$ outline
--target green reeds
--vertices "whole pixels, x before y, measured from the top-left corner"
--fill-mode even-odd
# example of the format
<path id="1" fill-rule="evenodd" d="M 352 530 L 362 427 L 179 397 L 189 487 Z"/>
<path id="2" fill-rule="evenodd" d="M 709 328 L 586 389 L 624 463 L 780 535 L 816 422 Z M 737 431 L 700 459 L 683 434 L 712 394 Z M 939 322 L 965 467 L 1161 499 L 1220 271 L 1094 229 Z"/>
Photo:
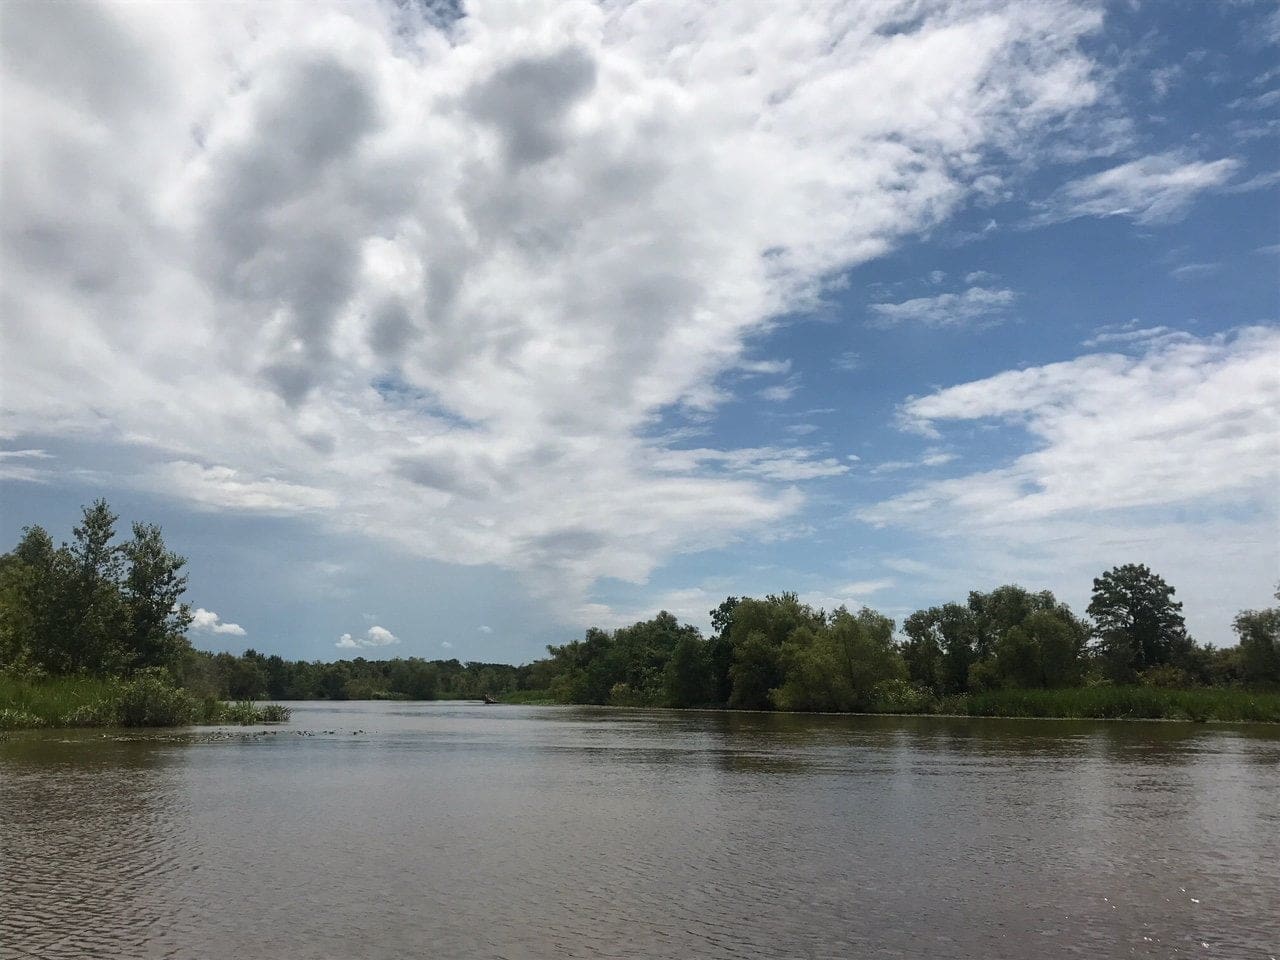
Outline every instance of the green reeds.
<path id="1" fill-rule="evenodd" d="M 974 716 L 1060 718 L 1140 719 L 1240 722 L 1280 722 L 1280 693 L 1223 688 L 1171 689 L 1136 686 L 1096 686 L 1049 690 L 997 690 L 943 699 L 942 712 Z"/>
<path id="2" fill-rule="evenodd" d="M 211 698 L 201 701 L 174 685 L 164 672 L 146 671 L 130 679 L 117 678 L 59 677 L 21 678 L 0 674 L 0 730 L 25 729 L 45 727 L 104 727 L 108 726 L 167 727 L 203 723 L 262 724 L 288 721 L 289 709 L 277 704 L 256 704 L 249 702 L 230 704 Z"/>

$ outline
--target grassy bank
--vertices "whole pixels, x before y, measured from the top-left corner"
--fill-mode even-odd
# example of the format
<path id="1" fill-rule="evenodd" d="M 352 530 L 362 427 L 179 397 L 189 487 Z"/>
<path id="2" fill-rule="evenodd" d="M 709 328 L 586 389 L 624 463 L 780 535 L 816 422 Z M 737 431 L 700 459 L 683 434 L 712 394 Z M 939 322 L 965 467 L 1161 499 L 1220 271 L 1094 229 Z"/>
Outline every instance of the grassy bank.
<path id="1" fill-rule="evenodd" d="M 1235 722 L 1280 722 L 1280 691 L 1263 691 L 1228 688 L 1169 689 L 1139 686 L 1101 686 L 1063 689 L 1007 689 L 937 698 L 918 690 L 911 696 L 884 697 L 860 709 L 860 713 L 874 714 L 927 715 L 932 714 L 989 717 L 1063 719 L 1142 719 Z M 561 704 L 547 691 L 521 691 L 502 696 L 503 703 L 536 704 Z"/>
<path id="2" fill-rule="evenodd" d="M 1053 690 L 999 690 L 944 699 L 940 705 L 942 712 L 974 716 L 1007 717 L 1129 719 L 1151 719 L 1236 722 L 1280 722 L 1280 693 L 1221 688 L 1179 689 L 1133 686 L 1099 686 Z"/>
<path id="3" fill-rule="evenodd" d="M 164 677 L 153 673 L 127 680 L 77 677 L 49 677 L 33 680 L 0 675 L 0 730 L 51 727 L 165 727 L 215 723 L 248 724 L 282 722 L 290 718 L 288 709 L 277 704 L 229 703 L 213 698 L 199 699 L 176 687 Z"/>

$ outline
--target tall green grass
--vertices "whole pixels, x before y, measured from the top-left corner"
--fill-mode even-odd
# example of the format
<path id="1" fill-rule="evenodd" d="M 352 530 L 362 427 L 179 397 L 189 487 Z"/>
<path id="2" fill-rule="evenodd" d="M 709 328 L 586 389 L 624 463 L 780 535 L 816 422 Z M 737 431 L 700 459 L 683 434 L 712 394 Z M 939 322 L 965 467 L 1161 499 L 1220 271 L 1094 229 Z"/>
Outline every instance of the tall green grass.
<path id="1" fill-rule="evenodd" d="M 51 727 L 102 727 L 106 726 L 167 727 L 203 723 L 255 724 L 287 721 L 289 709 L 276 704 L 228 704 L 214 698 L 198 699 L 174 685 L 164 673 L 144 673 L 132 679 L 107 679 L 80 677 L 44 677 L 37 679 L 20 678 L 0 674 L 0 730 Z"/>
<path id="2" fill-rule="evenodd" d="M 1005 717 L 1132 719 L 1150 719 L 1241 722 L 1280 722 L 1280 693 L 1220 688 L 1207 688 L 1174 690 L 1152 687 L 1128 686 L 1098 686 L 1052 690 L 998 690 L 943 699 L 941 706 L 943 712 L 974 716 Z"/>

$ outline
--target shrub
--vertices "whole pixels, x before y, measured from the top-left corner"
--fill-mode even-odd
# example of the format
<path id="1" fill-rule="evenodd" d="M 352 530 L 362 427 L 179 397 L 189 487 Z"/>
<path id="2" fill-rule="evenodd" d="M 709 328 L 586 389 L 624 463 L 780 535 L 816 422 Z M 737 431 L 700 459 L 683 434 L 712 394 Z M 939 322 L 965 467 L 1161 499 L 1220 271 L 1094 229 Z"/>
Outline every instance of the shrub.
<path id="1" fill-rule="evenodd" d="M 931 713 L 935 706 L 933 698 L 929 692 L 900 679 L 889 679 L 876 684 L 872 690 L 869 707 L 873 712 L 884 713 Z"/>
<path id="2" fill-rule="evenodd" d="M 33 714 L 23 711 L 5 708 L 0 710 L 0 730 L 10 730 L 40 728 L 46 725 L 43 719 Z"/>
<path id="3" fill-rule="evenodd" d="M 120 725 L 119 711 L 115 703 L 109 700 L 105 700 L 89 704 L 83 704 L 61 717 L 60 725 L 68 727 L 95 727 Z"/>
<path id="4" fill-rule="evenodd" d="M 262 706 L 259 710 L 261 723 L 280 723 L 287 722 L 291 716 L 291 709 L 282 705 L 273 703 Z"/>
<path id="5" fill-rule="evenodd" d="M 178 726 L 192 723 L 199 714 L 198 704 L 190 695 L 174 686 L 163 671 L 142 671 L 135 679 L 123 686 L 118 702 L 118 721 L 122 726 L 143 727 Z"/>
<path id="6" fill-rule="evenodd" d="M 1141 685 L 1165 689 L 1187 689 L 1196 685 L 1185 670 L 1170 664 L 1165 664 L 1148 668 L 1139 675 Z"/>

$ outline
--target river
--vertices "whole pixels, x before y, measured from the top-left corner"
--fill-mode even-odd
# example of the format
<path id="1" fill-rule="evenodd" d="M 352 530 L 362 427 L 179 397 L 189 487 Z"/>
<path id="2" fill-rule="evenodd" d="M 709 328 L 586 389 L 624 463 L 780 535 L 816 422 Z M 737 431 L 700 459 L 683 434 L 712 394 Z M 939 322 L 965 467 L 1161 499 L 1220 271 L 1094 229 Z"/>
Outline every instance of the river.
<path id="1" fill-rule="evenodd" d="M 271 728 L 201 728 L 183 732 L 65 731 L 10 734 L 0 743 L 0 956 L 41 958 L 565 958 L 837 958 L 1280 957 L 1280 727 L 748 714 L 436 703 L 297 703 L 290 724 Z"/>

